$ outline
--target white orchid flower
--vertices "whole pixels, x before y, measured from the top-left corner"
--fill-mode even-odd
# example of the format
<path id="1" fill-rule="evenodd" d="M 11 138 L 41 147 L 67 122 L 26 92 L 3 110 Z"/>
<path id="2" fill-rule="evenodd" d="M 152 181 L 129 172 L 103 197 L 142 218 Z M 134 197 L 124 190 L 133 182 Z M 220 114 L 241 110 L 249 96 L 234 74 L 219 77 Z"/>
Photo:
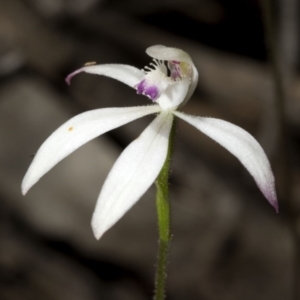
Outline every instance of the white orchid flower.
<path id="1" fill-rule="evenodd" d="M 132 142 L 122 153 L 111 170 L 104 184 L 98 199 L 92 220 L 93 231 L 97 240 L 124 215 L 142 196 L 154 182 L 163 166 L 167 155 L 169 138 L 174 116 L 179 117 L 210 137 L 238 158 L 253 177 L 261 191 L 273 207 L 278 211 L 278 207 L 274 183 L 274 179 L 269 162 L 262 148 L 254 138 L 244 130 L 228 122 L 219 119 L 193 116 L 176 111 L 187 102 L 195 90 L 198 79 L 198 73 L 189 55 L 183 51 L 178 49 L 158 45 L 147 48 L 146 53 L 155 60 L 143 71 L 131 66 L 117 64 L 89 65 L 79 69 L 68 76 L 65 80 L 69 83 L 73 76 L 82 72 L 107 76 L 120 81 L 135 89 L 138 93 L 146 96 L 152 100 L 153 104 L 145 106 L 118 108 L 104 108 L 85 112 L 74 117 L 60 127 L 42 144 L 30 166 L 22 182 L 22 192 L 24 196 L 30 188 L 46 173 L 60 161 L 85 143 L 108 131 L 147 115 L 159 113 L 156 117 L 137 139 Z"/>

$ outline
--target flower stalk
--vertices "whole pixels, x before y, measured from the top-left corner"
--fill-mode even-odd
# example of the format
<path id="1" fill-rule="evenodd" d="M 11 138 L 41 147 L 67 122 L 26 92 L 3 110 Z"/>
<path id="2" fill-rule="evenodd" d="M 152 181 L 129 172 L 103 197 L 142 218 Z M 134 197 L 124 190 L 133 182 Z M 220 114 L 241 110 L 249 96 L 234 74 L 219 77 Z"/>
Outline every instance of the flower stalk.
<path id="1" fill-rule="evenodd" d="M 169 140 L 168 153 L 165 162 L 161 171 L 155 183 L 157 192 L 156 193 L 156 205 L 158 222 L 159 238 L 157 263 L 156 267 L 155 288 L 155 295 L 154 300 L 161 300 L 165 299 L 166 293 L 166 286 L 167 270 L 169 255 L 171 241 L 172 237 L 171 232 L 171 213 L 169 195 L 169 180 L 171 159 L 173 153 L 175 136 L 176 124 L 174 119 Z"/>

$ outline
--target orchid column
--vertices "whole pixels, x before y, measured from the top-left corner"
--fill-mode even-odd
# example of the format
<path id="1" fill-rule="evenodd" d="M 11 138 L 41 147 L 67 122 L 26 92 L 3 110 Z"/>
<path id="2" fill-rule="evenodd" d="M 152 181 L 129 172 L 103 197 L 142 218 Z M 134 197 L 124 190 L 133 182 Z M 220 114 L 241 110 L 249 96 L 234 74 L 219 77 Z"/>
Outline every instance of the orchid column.
<path id="1" fill-rule="evenodd" d="M 253 177 L 262 193 L 274 208 L 278 212 L 278 207 L 273 174 L 268 160 L 262 148 L 252 136 L 240 127 L 219 119 L 192 116 L 178 111 L 190 98 L 196 87 L 198 80 L 198 73 L 189 55 L 182 50 L 159 45 L 150 47 L 145 52 L 155 60 L 142 71 L 132 66 L 116 64 L 96 65 L 89 65 L 79 69 L 69 75 L 66 79 L 68 85 L 75 75 L 83 72 L 107 76 L 120 81 L 134 89 L 140 94 L 149 98 L 149 105 L 133 107 L 115 108 L 104 108 L 85 112 L 72 118 L 60 127 L 45 141 L 37 152 L 22 182 L 22 191 L 24 195 L 38 180 L 61 160 L 87 142 L 108 131 L 150 114 L 158 114 L 136 140 L 131 143 L 122 153 L 112 168 L 101 190 L 92 219 L 92 226 L 95 237 L 98 239 L 122 217 L 143 195 L 156 180 L 157 194 L 157 205 L 160 239 L 160 245 L 156 283 L 156 300 L 165 299 L 165 272 L 171 235 L 169 230 L 170 218 L 168 191 L 169 164 L 174 136 L 174 120 L 175 116 L 187 122 L 210 137 L 238 158 Z"/>

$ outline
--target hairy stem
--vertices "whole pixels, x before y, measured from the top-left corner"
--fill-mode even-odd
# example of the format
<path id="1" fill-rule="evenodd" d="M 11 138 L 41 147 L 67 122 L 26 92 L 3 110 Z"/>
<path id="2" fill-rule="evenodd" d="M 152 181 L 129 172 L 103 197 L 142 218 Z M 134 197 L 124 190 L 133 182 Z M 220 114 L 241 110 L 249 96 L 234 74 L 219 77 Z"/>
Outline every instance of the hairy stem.
<path id="1" fill-rule="evenodd" d="M 157 263 L 156 267 L 155 288 L 155 293 L 154 300 L 161 300 L 165 299 L 166 295 L 166 286 L 167 270 L 169 255 L 171 240 L 171 229 L 169 191 L 169 182 L 170 168 L 171 158 L 173 151 L 175 135 L 175 129 L 176 125 L 174 119 L 169 141 L 169 145 L 167 157 L 163 167 L 156 181 L 156 187 L 157 191 L 156 196 L 156 205 L 158 221 L 159 238 L 158 253 Z"/>

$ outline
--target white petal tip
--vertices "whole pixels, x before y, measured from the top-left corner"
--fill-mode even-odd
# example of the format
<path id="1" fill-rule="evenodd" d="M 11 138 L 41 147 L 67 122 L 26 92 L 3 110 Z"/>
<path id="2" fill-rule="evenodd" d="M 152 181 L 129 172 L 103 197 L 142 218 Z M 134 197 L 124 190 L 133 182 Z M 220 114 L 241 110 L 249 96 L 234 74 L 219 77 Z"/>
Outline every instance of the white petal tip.
<path id="1" fill-rule="evenodd" d="M 34 183 L 32 185 L 32 181 L 31 180 L 31 185 L 28 179 L 30 179 L 28 175 L 28 173 L 26 173 L 26 174 L 22 181 L 21 186 L 21 192 L 24 197 L 33 185 Z"/>
<path id="2" fill-rule="evenodd" d="M 94 236 L 96 240 L 99 240 L 101 236 L 94 233 Z"/>
<path id="3" fill-rule="evenodd" d="M 36 182 L 30 175 L 30 173 L 26 173 L 26 174 L 22 181 L 21 186 L 21 192 L 24 197 Z"/>
<path id="4" fill-rule="evenodd" d="M 22 185 L 21 188 L 21 192 L 24 197 L 27 193 L 29 189 L 30 188 L 27 188 Z"/>
<path id="5" fill-rule="evenodd" d="M 102 237 L 103 233 L 103 232 L 99 230 L 99 228 L 95 223 L 94 225 L 94 221 L 92 218 L 92 222 L 91 224 L 93 233 L 95 238 L 98 240 Z"/>

